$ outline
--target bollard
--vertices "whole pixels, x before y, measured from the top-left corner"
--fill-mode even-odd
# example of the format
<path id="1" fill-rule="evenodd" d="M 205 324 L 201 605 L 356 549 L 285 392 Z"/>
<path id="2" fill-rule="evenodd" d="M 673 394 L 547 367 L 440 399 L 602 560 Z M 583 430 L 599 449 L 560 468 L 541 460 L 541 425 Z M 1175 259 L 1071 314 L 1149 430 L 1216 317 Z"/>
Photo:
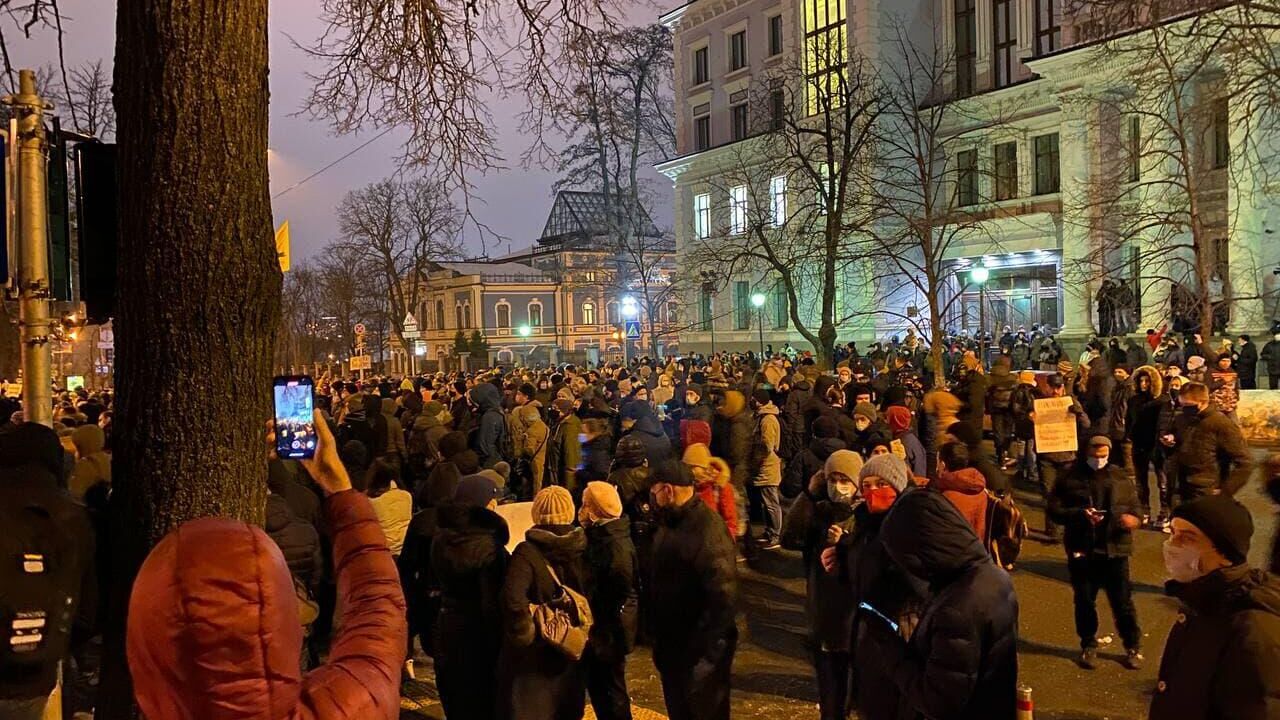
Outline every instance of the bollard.
<path id="1" fill-rule="evenodd" d="M 1019 685 L 1017 691 L 1016 720 L 1033 720 L 1034 716 L 1034 705 L 1032 697 L 1032 689 L 1026 685 Z"/>

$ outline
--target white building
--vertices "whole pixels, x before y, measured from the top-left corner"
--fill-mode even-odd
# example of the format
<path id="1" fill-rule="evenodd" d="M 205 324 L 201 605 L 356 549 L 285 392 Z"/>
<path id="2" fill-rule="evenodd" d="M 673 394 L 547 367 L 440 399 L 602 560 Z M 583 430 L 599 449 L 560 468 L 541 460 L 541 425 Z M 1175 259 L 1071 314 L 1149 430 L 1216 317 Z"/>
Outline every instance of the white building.
<path id="1" fill-rule="evenodd" d="M 921 47 L 934 47 L 949 67 L 937 97 L 948 107 L 941 133 L 958 213 L 966 218 L 966 234 L 945 251 L 946 293 L 959 294 L 948 313 L 948 328 L 977 330 L 980 295 L 967 271 L 980 263 L 991 271 L 983 292 L 987 328 L 1039 324 L 1060 327 L 1066 339 L 1082 339 L 1099 330 L 1139 332 L 1184 317 L 1181 296 L 1221 296 L 1225 331 L 1261 334 L 1276 320 L 1274 270 L 1280 266 L 1280 243 L 1271 239 L 1280 198 L 1266 173 L 1275 149 L 1273 112 L 1248 94 L 1254 74 L 1230 50 L 1202 51 L 1183 31 L 1193 20 L 1188 16 L 1169 16 L 1129 32 L 1086 13 L 1064 18 L 1061 0 L 752 0 L 720 2 L 697 0 L 662 17 L 675 30 L 677 157 L 658 167 L 675 182 L 678 249 L 705 232 L 711 209 L 733 206 L 735 198 L 716 196 L 726 159 L 749 143 L 742 121 L 751 76 L 785 61 L 804 68 L 803 48 L 836 24 L 872 67 L 895 61 L 884 42 L 891 22 Z M 714 296 L 692 288 L 684 303 L 715 320 L 683 338 L 685 350 L 709 348 L 713 328 L 721 347 L 752 347 L 755 327 L 743 328 L 740 313 L 716 311 L 742 305 L 742 294 L 769 288 L 767 279 L 749 274 L 719 279 Z M 840 327 L 840 341 L 868 341 L 898 330 L 923 298 L 896 294 L 849 279 L 839 291 L 845 302 L 887 311 Z M 779 310 L 765 324 L 767 342 L 801 341 Z M 1097 299 L 1105 281 L 1109 290 L 1112 312 L 1100 317 Z M 1199 266 L 1188 247 L 1195 237 L 1203 247 Z M 1176 70 L 1161 74 L 1167 58 Z"/>

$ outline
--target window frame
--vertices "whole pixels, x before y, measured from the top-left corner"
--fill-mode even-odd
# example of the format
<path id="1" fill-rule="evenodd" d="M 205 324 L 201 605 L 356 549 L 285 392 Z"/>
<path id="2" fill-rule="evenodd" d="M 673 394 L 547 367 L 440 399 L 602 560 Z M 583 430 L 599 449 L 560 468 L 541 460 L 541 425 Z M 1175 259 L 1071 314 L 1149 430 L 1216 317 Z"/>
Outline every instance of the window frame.
<path id="1" fill-rule="evenodd" d="M 694 234 L 696 239 L 705 240 L 711 236 L 711 193 L 698 193 L 693 196 L 692 212 L 693 216 Z"/>
<path id="2" fill-rule="evenodd" d="M 956 202 L 958 207 L 969 207 L 978 205 L 980 201 L 979 184 L 979 154 L 977 148 L 970 148 L 956 152 Z"/>
<path id="3" fill-rule="evenodd" d="M 498 329 L 511 329 L 512 325 L 511 304 L 505 300 L 501 300 L 494 305 L 495 315 L 495 327 Z M 502 323 L 502 316 L 501 312 L 505 309 L 506 315 L 506 323 Z"/>
<path id="4" fill-rule="evenodd" d="M 713 308 L 714 294 L 709 288 L 704 287 L 700 289 L 699 304 L 699 323 L 701 331 L 705 332 L 712 330 L 714 319 L 714 312 Z"/>
<path id="5" fill-rule="evenodd" d="M 842 0 L 803 0 L 805 16 L 803 61 L 807 114 L 811 116 L 837 108 L 842 101 L 836 91 L 843 88 L 849 61 L 849 45 L 846 3 Z M 827 93 L 830 107 L 824 108 L 819 91 Z M 836 45 L 839 57 L 833 59 L 832 44 Z"/>
<path id="6" fill-rule="evenodd" d="M 537 328 L 542 327 L 543 303 L 538 299 L 533 299 L 528 302 L 527 307 L 528 323 L 531 328 Z M 535 318 L 535 307 L 536 309 L 536 321 Z"/>
<path id="7" fill-rule="evenodd" d="M 1018 171 L 1018 149 L 1016 141 L 1007 141 L 993 145 L 994 193 L 994 199 L 998 202 L 1017 199 L 1020 194 Z M 1002 162 L 1001 152 L 1005 149 L 1011 149 L 1011 156 Z"/>
<path id="8" fill-rule="evenodd" d="M 1033 147 L 1034 175 L 1034 194 L 1038 196 L 1061 192 L 1060 139 L 1059 133 L 1055 132 L 1037 136 L 1032 139 Z"/>
<path id="9" fill-rule="evenodd" d="M 770 91 L 770 125 L 771 129 L 776 130 L 782 129 L 785 123 L 786 111 L 786 94 L 784 90 L 780 89 L 775 89 Z"/>
<path id="10" fill-rule="evenodd" d="M 729 67 L 728 72 L 734 72 L 746 68 L 748 64 L 747 33 L 746 28 L 730 33 L 728 41 L 729 45 Z"/>
<path id="11" fill-rule="evenodd" d="M 787 197 L 787 175 L 777 175 L 770 178 L 770 206 L 772 223 L 774 227 L 781 227 L 786 224 L 788 218 Z"/>
<path id="12" fill-rule="evenodd" d="M 747 102 L 743 102 L 730 106 L 730 111 L 732 135 L 732 140 L 736 141 L 745 139 L 749 134 L 749 106 Z"/>
<path id="13" fill-rule="evenodd" d="M 769 57 L 776 57 L 782 54 L 784 50 L 784 35 L 783 17 L 780 13 L 769 17 L 767 21 L 768 27 Z"/>
<path id="14" fill-rule="evenodd" d="M 953 11 L 953 39 L 955 63 L 955 94 L 959 97 L 967 97 L 976 93 L 977 67 L 977 25 L 976 0 L 955 0 Z M 965 41 L 963 50 L 961 41 L 962 33 Z"/>
<path id="15" fill-rule="evenodd" d="M 696 87 L 710 82 L 709 63 L 709 46 L 705 45 L 692 49 L 692 85 Z"/>
<path id="16" fill-rule="evenodd" d="M 1141 117 L 1137 112 L 1124 116 L 1124 139 L 1127 165 L 1126 172 L 1127 182 L 1133 183 L 1141 180 L 1142 170 L 1141 164 L 1142 126 Z"/>
<path id="17" fill-rule="evenodd" d="M 710 149 L 712 140 L 711 126 L 709 114 L 693 117 L 694 131 L 694 145 L 695 151 L 700 152 Z"/>
<path id="18" fill-rule="evenodd" d="M 745 234 L 747 229 L 747 215 L 749 207 L 748 189 L 746 185 L 738 185 L 730 188 L 729 193 L 730 227 L 730 235 L 736 236 Z"/>
<path id="19" fill-rule="evenodd" d="M 582 302 L 580 306 L 582 325 L 587 326 L 591 326 L 596 325 L 595 308 L 594 300 L 587 300 Z"/>
<path id="20" fill-rule="evenodd" d="M 1230 108 L 1228 98 L 1214 98 L 1211 110 L 1211 131 L 1212 169 L 1224 169 L 1230 166 Z"/>
<path id="21" fill-rule="evenodd" d="M 1045 55 L 1056 51 L 1062 48 L 1061 36 L 1062 32 L 1061 19 L 1061 0 L 1033 0 L 1034 23 L 1034 54 L 1038 56 Z M 1043 24 L 1047 14 L 1048 24 Z"/>
<path id="22" fill-rule="evenodd" d="M 749 281 L 738 280 L 734 285 L 734 317 L 736 330 L 750 330 L 750 297 L 751 293 Z"/>
<path id="23" fill-rule="evenodd" d="M 1018 42 L 1017 33 L 1016 0 L 992 0 L 992 88 L 1006 88 L 1014 82 L 1015 64 L 1018 60 L 1016 52 Z M 1004 12 L 1004 26 L 1001 28 L 1001 12 L 1002 8 Z"/>

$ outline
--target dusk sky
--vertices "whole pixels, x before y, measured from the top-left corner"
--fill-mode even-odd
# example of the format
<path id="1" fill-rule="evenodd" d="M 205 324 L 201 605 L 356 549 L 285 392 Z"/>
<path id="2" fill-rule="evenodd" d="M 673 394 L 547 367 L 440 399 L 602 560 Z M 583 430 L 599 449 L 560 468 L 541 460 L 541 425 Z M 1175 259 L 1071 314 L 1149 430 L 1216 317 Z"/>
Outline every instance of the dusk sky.
<path id="1" fill-rule="evenodd" d="M 272 0 L 270 8 L 271 91 L 270 168 L 272 197 L 372 138 L 377 132 L 366 130 L 357 135 L 335 136 L 326 123 L 295 115 L 310 88 L 305 72 L 317 66 L 289 38 L 306 43 L 324 31 L 315 0 Z M 508 158 L 508 169 L 476 179 L 472 208 L 478 220 L 511 240 L 513 249 L 527 247 L 540 233 L 551 203 L 554 175 L 538 169 L 518 169 L 518 157 L 526 145 L 512 116 L 524 98 L 505 98 L 490 104 L 500 127 L 500 149 Z M 334 209 L 347 191 L 394 174 L 400 144 L 408 133 L 392 131 L 340 164 L 272 201 L 276 224 L 289 219 L 295 257 L 301 259 L 316 252 L 337 234 Z M 62 0 L 66 32 L 65 49 L 68 66 L 103 58 L 109 64 L 114 53 L 115 3 L 107 0 Z M 11 24 L 4 27 L 15 67 L 36 67 L 56 61 L 56 46 L 50 30 L 25 41 Z M 654 22 L 659 11 L 639 2 L 631 17 L 634 22 Z M 468 250 L 479 255 L 481 248 L 478 233 L 468 229 Z M 660 226 L 669 225 L 670 208 L 660 207 L 655 214 Z M 489 237 L 489 253 L 496 255 L 507 252 L 506 244 L 496 248 Z"/>

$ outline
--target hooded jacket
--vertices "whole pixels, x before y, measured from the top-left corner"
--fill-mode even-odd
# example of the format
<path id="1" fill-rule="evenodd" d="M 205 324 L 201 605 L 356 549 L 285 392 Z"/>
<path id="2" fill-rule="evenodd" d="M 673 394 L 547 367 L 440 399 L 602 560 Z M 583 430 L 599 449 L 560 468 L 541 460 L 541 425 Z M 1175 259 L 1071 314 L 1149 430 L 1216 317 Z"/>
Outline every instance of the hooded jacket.
<path id="1" fill-rule="evenodd" d="M 280 549 L 292 576 L 307 588 L 313 590 L 323 571 L 323 560 L 317 528 L 293 514 L 285 497 L 273 493 L 267 496 L 265 530 Z"/>
<path id="2" fill-rule="evenodd" d="M 1239 427 L 1225 415 L 1211 407 L 1199 413 L 1184 411 L 1175 421 L 1178 429 L 1175 433 L 1177 440 L 1174 463 L 1177 472 L 1176 481 L 1200 488 L 1219 488 L 1228 495 L 1233 495 L 1247 483 L 1253 472 L 1253 460 L 1251 451 Z"/>
<path id="3" fill-rule="evenodd" d="M 880 535 L 888 555 L 908 574 L 929 585 L 930 591 L 918 624 L 908 643 L 875 618 L 866 618 L 867 638 L 878 652 L 888 676 L 900 692 L 901 704 L 898 717 L 931 720 L 1006 719 L 1014 717 L 1016 703 L 1018 602 L 1009 576 L 995 565 L 968 523 L 942 494 L 928 489 L 903 493 L 885 518 Z"/>
<path id="4" fill-rule="evenodd" d="M 130 600 L 126 649 L 137 701 L 148 720 L 217 719 L 394 718 L 399 714 L 399 679 L 407 638 L 404 603 L 395 567 L 368 499 L 355 490 L 332 494 L 324 503 L 330 528 L 343 618 L 325 664 L 303 675 L 298 669 L 303 630 L 298 621 L 298 602 L 288 569 L 278 548 L 260 528 L 221 517 L 192 520 L 169 533 L 151 552 L 137 575 Z"/>
<path id="5" fill-rule="evenodd" d="M 671 447 L 670 442 L 657 419 L 651 412 L 647 412 L 636 420 L 634 425 L 628 430 L 624 431 L 620 437 L 635 436 L 644 444 L 646 457 L 650 467 L 657 467 L 665 461 L 671 458 Z"/>
<path id="6" fill-rule="evenodd" d="M 1217 571 L 1190 583 L 1168 582 L 1165 592 L 1181 601 L 1181 609 L 1167 641 L 1150 710 L 1150 720 L 1182 720 L 1186 717 L 1207 720 L 1270 720 L 1280 716 L 1280 579 L 1242 564 Z"/>
<path id="7" fill-rule="evenodd" d="M 100 482 L 111 483 L 111 456 L 104 451 L 105 443 L 105 435 L 102 429 L 96 425 L 85 424 L 75 428 L 70 434 L 78 457 L 68 483 L 68 488 L 74 498 L 81 499 L 89 488 Z"/>
<path id="8" fill-rule="evenodd" d="M 751 451 L 755 456 L 752 463 L 752 483 L 758 487 L 779 487 L 782 481 L 782 462 L 778 452 L 780 448 L 782 434 L 778 408 L 771 402 L 758 407 L 756 411 L 756 429 L 752 438 Z"/>
<path id="9" fill-rule="evenodd" d="M 639 573 L 636 551 L 632 541 L 630 523 L 627 516 L 623 516 L 604 523 L 597 523 L 585 528 L 586 546 L 583 556 L 585 573 L 585 587 L 594 621 L 590 631 L 590 643 L 593 655 L 604 662 L 622 661 L 631 650 L 635 635 L 637 588 Z"/>
<path id="10" fill-rule="evenodd" d="M 1068 474 L 1058 480 L 1047 500 L 1046 511 L 1048 516 L 1065 527 L 1065 549 L 1069 554 L 1074 552 L 1095 553 L 1113 557 L 1126 557 L 1132 553 L 1132 531 L 1122 526 L 1120 518 L 1124 513 L 1140 518 L 1142 513 L 1133 484 L 1117 466 L 1109 465 L 1099 470 L 1094 470 L 1083 462 L 1078 462 Z M 1090 507 L 1105 511 L 1107 515 L 1095 526 L 1084 513 L 1085 509 Z"/>
<path id="11" fill-rule="evenodd" d="M 386 444 L 383 454 L 399 459 L 405 457 L 406 447 L 405 438 L 402 425 L 395 415 L 396 407 L 395 400 L 384 397 L 381 401 L 381 413 L 387 428 Z"/>
<path id="12" fill-rule="evenodd" d="M 728 391 L 713 420 L 711 450 L 714 456 L 723 458 L 730 465 L 732 484 L 739 490 L 743 490 L 751 478 L 749 465 L 753 425 L 752 417 L 746 407 L 746 400 L 739 391 Z"/>
<path id="13" fill-rule="evenodd" d="M 471 399 L 478 409 L 479 415 L 479 423 L 472 440 L 471 447 L 477 454 L 481 468 L 492 468 L 495 463 L 506 460 L 502 455 L 502 439 L 507 430 L 506 422 L 501 409 L 501 392 L 491 383 L 484 382 L 477 385 L 470 390 Z"/>
<path id="14" fill-rule="evenodd" d="M 843 440 L 834 437 L 830 438 L 814 437 L 803 452 L 785 464 L 784 473 L 785 484 L 782 492 L 789 497 L 794 497 L 803 493 L 813 475 L 824 469 L 827 459 L 833 452 L 847 448 Z"/>
<path id="15" fill-rule="evenodd" d="M 973 529 L 977 537 L 985 543 L 987 538 L 986 531 L 986 521 L 988 505 L 988 496 L 986 490 L 986 480 L 980 471 L 971 466 L 954 471 L 942 472 L 932 484 L 935 489 L 941 492 L 956 508 Z"/>

